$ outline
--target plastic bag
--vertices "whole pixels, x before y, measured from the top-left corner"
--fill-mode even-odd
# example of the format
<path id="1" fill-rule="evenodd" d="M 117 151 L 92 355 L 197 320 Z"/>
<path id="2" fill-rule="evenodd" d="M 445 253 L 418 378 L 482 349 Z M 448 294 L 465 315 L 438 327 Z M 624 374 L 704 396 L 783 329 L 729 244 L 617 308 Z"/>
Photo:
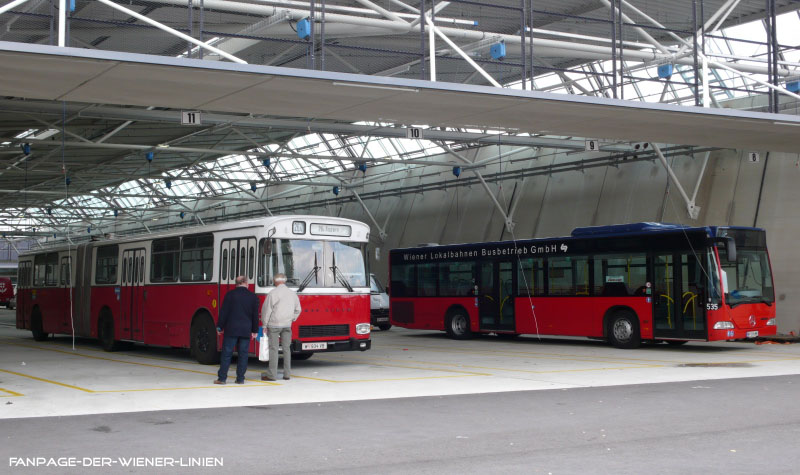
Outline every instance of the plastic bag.
<path id="1" fill-rule="evenodd" d="M 269 361 L 269 344 L 268 337 L 266 332 L 260 332 L 261 334 L 259 337 L 259 361 L 265 362 Z"/>

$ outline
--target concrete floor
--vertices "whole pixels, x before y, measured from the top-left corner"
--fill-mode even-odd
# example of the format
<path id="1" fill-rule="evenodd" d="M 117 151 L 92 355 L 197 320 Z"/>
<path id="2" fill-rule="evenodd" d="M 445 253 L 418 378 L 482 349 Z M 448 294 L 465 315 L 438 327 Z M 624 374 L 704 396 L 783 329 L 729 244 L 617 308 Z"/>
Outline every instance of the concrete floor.
<path id="1" fill-rule="evenodd" d="M 121 466 L 133 457 L 161 457 L 189 465 L 191 458 L 214 457 L 217 467 L 202 470 L 215 473 L 448 474 L 520 473 L 525 474 L 724 474 L 797 473 L 797 442 L 800 431 L 797 397 L 800 376 L 790 376 L 533 391 L 305 404 L 269 405 L 223 408 L 0 420 L 0 463 L 5 464 L 13 457 L 72 457 L 83 463 L 83 457 L 106 457 L 108 465 L 100 469 L 28 468 L 5 469 L 12 473 L 194 473 L 198 468 L 133 468 Z"/>
<path id="2" fill-rule="evenodd" d="M 199 468 L 121 466 L 139 456 L 138 463 L 188 463 L 211 456 L 218 467 L 202 469 L 226 473 L 416 473 L 617 473 L 798 473 L 795 462 L 800 423 L 797 408 L 797 388 L 800 384 L 800 345 L 757 345 L 750 343 L 691 343 L 679 348 L 656 344 L 635 350 L 617 350 L 597 341 L 525 338 L 506 340 L 490 337 L 456 342 L 439 333 L 396 330 L 373 333 L 373 349 L 367 352 L 322 354 L 295 364 L 293 380 L 269 384 L 257 379 L 263 364 L 251 357 L 247 385 L 213 386 L 216 367 L 198 365 L 185 351 L 139 346 L 128 352 L 104 353 L 95 341 L 79 339 L 74 350 L 69 336 L 34 343 L 29 332 L 13 329 L 13 313 L 0 309 L 0 467 L 27 458 L 73 460 L 82 465 L 91 456 L 98 473 L 195 471 Z M 38 465 L 36 473 L 62 473 L 66 468 Z M 76 465 L 75 473 L 92 473 L 84 466 Z"/>
<path id="3" fill-rule="evenodd" d="M 251 357 L 247 385 L 213 386 L 217 367 L 198 365 L 186 351 L 139 346 L 130 351 L 103 353 L 96 341 L 79 339 L 73 351 L 71 338 L 62 336 L 43 342 L 33 342 L 30 332 L 13 329 L 13 313 L 0 309 L 0 418 L 32 417 L 304 403 L 575 388 L 800 374 L 800 345 L 755 345 L 751 343 L 691 343 L 681 347 L 656 345 L 633 350 L 618 350 L 598 341 L 521 338 L 511 341 L 488 337 L 456 342 L 437 332 L 423 332 L 398 329 L 374 333 L 372 351 L 319 354 L 309 360 L 295 362 L 293 380 L 266 384 L 258 379 L 264 364 Z"/>

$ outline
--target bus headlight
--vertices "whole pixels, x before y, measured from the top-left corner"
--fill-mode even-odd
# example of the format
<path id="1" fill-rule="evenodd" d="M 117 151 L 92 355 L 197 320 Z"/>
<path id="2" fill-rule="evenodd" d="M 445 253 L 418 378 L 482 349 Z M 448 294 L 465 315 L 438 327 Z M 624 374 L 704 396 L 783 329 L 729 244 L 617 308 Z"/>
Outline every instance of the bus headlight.
<path id="1" fill-rule="evenodd" d="M 772 318 L 768 320 L 766 324 L 768 326 L 775 326 L 777 325 L 776 320 L 775 318 Z"/>
<path id="2" fill-rule="evenodd" d="M 716 323 L 715 324 L 713 328 L 713 329 L 717 330 L 728 329 L 733 329 L 734 327 L 733 323 L 729 321 L 721 321 Z"/>
<path id="3" fill-rule="evenodd" d="M 356 333 L 360 335 L 362 335 L 369 334 L 371 330 L 371 324 L 367 323 L 361 323 L 356 325 Z"/>

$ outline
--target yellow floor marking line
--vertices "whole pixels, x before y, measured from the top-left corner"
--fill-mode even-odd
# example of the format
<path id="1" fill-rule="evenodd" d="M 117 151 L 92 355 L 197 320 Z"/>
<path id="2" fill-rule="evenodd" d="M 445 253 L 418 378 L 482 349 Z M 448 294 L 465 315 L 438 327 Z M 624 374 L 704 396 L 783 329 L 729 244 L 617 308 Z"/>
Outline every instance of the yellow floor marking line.
<path id="1" fill-rule="evenodd" d="M 645 366 L 655 363 L 673 363 L 673 361 L 663 360 L 652 360 L 635 358 L 631 359 L 588 355 L 584 356 L 578 355 L 548 353 L 528 352 L 500 351 L 493 350 L 461 349 L 456 348 L 448 349 L 432 347 L 408 345 L 386 345 L 401 348 L 420 348 L 428 351 L 442 353 L 448 353 L 452 352 L 456 353 L 486 355 L 487 354 L 494 356 L 539 359 L 547 359 L 584 362 L 597 362 L 597 360 L 601 360 L 606 363 L 629 364 L 639 364 Z"/>
<path id="2" fill-rule="evenodd" d="M 477 376 L 492 376 L 487 373 L 481 373 L 469 371 L 456 370 L 448 369 L 428 368 L 417 366 L 413 366 L 394 364 L 386 364 L 371 362 L 367 362 L 356 360 L 350 360 L 343 358 L 339 358 L 334 360 L 319 358 L 321 360 L 331 362 L 341 361 L 358 364 L 366 364 L 385 367 L 394 367 L 406 369 L 415 369 L 429 371 L 443 372 L 462 373 L 466 375 Z"/>
<path id="3" fill-rule="evenodd" d="M 505 372 L 518 372 L 539 374 L 540 373 L 554 373 L 565 372 L 588 371 L 616 370 L 629 369 L 662 368 L 666 365 L 646 365 L 626 366 L 612 367 L 590 368 L 574 369 L 552 370 L 532 370 L 520 369 L 502 368 L 473 365 L 468 365 L 447 363 L 415 360 L 416 363 L 431 365 L 439 365 L 443 366 L 469 368 L 484 370 L 489 370 Z"/>
<path id="4" fill-rule="evenodd" d="M 3 388 L 0 388 L 0 392 L 3 392 L 9 394 L 7 395 L 0 395 L 0 397 L 15 397 L 24 396 L 23 394 Z"/>
<path id="5" fill-rule="evenodd" d="M 33 349 L 54 352 L 87 358 L 126 364 L 163 369 L 207 375 L 216 376 L 216 372 L 213 373 L 204 371 L 181 368 L 176 368 L 167 366 L 129 361 L 105 357 L 81 354 L 70 350 L 62 350 L 51 348 L 47 348 L 22 344 L 18 343 L 0 342 L 0 343 Z M 262 382 L 262 381 L 251 380 L 254 382 Z"/>
<path id="6" fill-rule="evenodd" d="M 397 378 L 368 379 L 352 380 L 332 380 L 321 378 L 302 376 L 292 376 L 292 378 L 299 378 L 334 383 L 349 383 L 372 382 L 401 381 L 424 380 L 435 379 L 458 378 L 464 378 L 468 377 L 483 376 L 480 374 L 466 374 L 462 375 L 455 375 L 435 376 L 419 377 Z"/>
<path id="7" fill-rule="evenodd" d="M 95 391 L 89 389 L 67 384 L 38 377 L 26 374 L 3 369 L 0 369 L 0 372 L 4 372 L 10 374 L 27 378 L 47 383 L 69 388 L 77 390 L 88 393 L 94 393 Z"/>
<path id="8" fill-rule="evenodd" d="M 123 390 L 94 390 L 93 393 L 115 393 L 138 392 L 170 391 L 181 390 L 208 389 L 216 389 L 231 388 L 235 387 L 240 388 L 242 387 L 247 388 L 256 388 L 265 386 L 263 385 L 250 385 L 228 384 L 226 385 L 200 386 L 192 387 L 162 388 L 127 389 Z M 264 382 L 270 385 L 275 385 L 280 386 L 280 383 Z M 246 380 L 250 382 L 254 380 Z"/>
<path id="9" fill-rule="evenodd" d="M 522 357 L 545 359 L 548 357 L 553 357 L 553 359 L 575 361 L 590 361 L 603 360 L 607 362 L 623 364 L 641 364 L 647 366 L 653 363 L 659 363 L 667 365 L 674 364 L 683 364 L 690 363 L 693 361 L 637 358 L 625 358 L 598 356 L 593 355 L 589 356 L 535 352 L 509 351 L 469 349 L 432 347 L 421 345 L 399 345 L 389 344 L 388 346 L 399 348 L 420 348 L 433 352 L 446 353 L 451 352 L 455 353 L 476 354 L 488 354 L 498 356 L 510 356 L 518 358 L 524 358 Z M 682 356 L 689 356 L 693 358 L 704 358 L 704 356 L 693 353 L 694 354 Z M 793 356 L 788 356 L 786 360 L 794 360 L 798 358 Z M 729 355 L 710 355 L 727 357 Z"/>
<path id="10" fill-rule="evenodd" d="M 128 357 L 170 362 L 195 366 L 199 364 L 194 360 L 183 360 L 171 358 L 148 356 L 127 352 L 116 352 L 117 354 Z M 83 350 L 101 353 L 108 353 L 101 349 L 91 347 L 84 345 L 76 345 L 76 348 Z M 71 352 L 71 344 L 65 344 L 57 342 L 50 342 L 47 344 L 51 344 L 70 349 L 69 354 L 76 354 Z M 27 348 L 49 350 L 44 346 L 28 344 Z M 0 343 L 6 342 L 12 345 L 23 346 L 23 344 L 10 341 L 6 339 L 0 339 Z M 267 383 L 268 382 L 257 380 L 253 380 L 251 381 Z"/>

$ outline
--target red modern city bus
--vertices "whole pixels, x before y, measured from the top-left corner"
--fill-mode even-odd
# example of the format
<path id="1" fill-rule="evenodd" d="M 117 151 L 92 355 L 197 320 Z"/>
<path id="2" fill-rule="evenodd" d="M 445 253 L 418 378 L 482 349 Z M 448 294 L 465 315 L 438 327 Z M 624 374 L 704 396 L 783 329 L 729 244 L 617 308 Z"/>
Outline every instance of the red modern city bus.
<path id="1" fill-rule="evenodd" d="M 443 330 L 454 339 L 465 339 L 476 333 L 560 335 L 607 339 L 612 345 L 622 348 L 637 348 L 643 340 L 681 344 L 686 342 L 743 339 L 776 334 L 775 299 L 765 233 L 763 229 L 738 227 L 693 227 L 655 223 L 636 223 L 575 229 L 570 237 L 395 249 L 390 252 L 390 316 L 392 325 L 413 329 Z"/>
<path id="2" fill-rule="evenodd" d="M 364 351 L 370 348 L 370 294 L 366 248 L 369 238 L 369 228 L 365 223 L 339 218 L 308 216 L 276 216 L 243 221 L 187 228 L 165 233 L 104 240 L 20 254 L 16 322 L 17 328 L 31 330 L 35 340 L 43 340 L 50 334 L 70 334 L 98 338 L 106 351 L 113 351 L 125 342 L 188 348 L 200 363 L 211 364 L 217 361 L 221 341 L 215 330 L 220 304 L 229 290 L 233 289 L 236 276 L 247 275 L 251 289 L 263 300 L 273 287 L 272 275 L 286 273 L 288 286 L 298 291 L 303 312 L 293 326 L 292 357 L 303 360 L 317 352 L 354 350 Z M 250 349 L 256 351 L 255 340 Z"/>

